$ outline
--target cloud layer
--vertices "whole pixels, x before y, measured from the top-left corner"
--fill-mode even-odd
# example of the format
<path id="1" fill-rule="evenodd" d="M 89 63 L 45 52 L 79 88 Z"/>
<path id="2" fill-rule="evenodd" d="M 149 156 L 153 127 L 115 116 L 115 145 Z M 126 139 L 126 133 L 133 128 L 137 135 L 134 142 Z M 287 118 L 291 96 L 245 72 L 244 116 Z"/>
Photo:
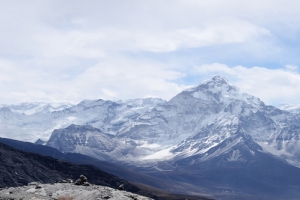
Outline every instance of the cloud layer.
<path id="1" fill-rule="evenodd" d="M 298 103 L 299 59 L 300 44 L 298 40 L 300 31 L 300 14 L 298 10 L 300 2 L 288 0 L 283 2 L 278 0 L 254 1 L 227 0 L 205 1 L 190 0 L 158 1 L 111 1 L 47 0 L 43 1 L 31 0 L 21 1 L 1 1 L 0 14 L 0 103 L 13 103 L 25 101 L 67 101 L 78 102 L 84 99 L 95 99 L 100 98 L 112 100 L 156 96 L 169 99 L 188 86 L 195 85 L 215 74 L 222 74 L 238 86 L 241 90 L 255 95 L 272 104 L 286 103 Z"/>

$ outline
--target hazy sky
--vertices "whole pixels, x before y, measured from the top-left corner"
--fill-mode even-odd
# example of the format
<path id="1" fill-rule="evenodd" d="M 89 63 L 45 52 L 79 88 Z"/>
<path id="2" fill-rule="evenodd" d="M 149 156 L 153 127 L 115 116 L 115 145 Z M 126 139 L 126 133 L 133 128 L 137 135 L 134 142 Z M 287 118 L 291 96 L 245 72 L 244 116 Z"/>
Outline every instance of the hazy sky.
<path id="1" fill-rule="evenodd" d="M 69 0 L 21 0 L 0 0 L 0 103 L 16 103 L 26 101 L 71 101 L 76 103 L 84 99 L 99 99 L 113 100 L 156 96 L 168 100 L 185 88 L 196 85 L 216 74 L 223 75 L 243 92 L 257 96 L 268 104 L 276 105 L 286 103 L 300 104 L 300 35 L 300 1 L 292 0 L 246 0 L 137 0 L 87 0 L 83 1 Z"/>

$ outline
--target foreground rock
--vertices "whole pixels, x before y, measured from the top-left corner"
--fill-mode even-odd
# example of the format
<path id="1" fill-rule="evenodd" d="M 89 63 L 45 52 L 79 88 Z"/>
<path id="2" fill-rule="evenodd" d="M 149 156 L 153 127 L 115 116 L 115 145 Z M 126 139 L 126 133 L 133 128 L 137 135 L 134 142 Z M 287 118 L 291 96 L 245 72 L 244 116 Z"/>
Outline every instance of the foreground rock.
<path id="1" fill-rule="evenodd" d="M 89 186 L 90 184 L 87 180 L 87 179 L 84 175 L 80 175 L 79 179 L 73 184 L 78 185 Z"/>
<path id="2" fill-rule="evenodd" d="M 0 200 L 14 199 L 19 200 L 19 199 L 26 200 L 72 200 L 84 200 L 82 199 L 91 200 L 99 200 L 103 199 L 118 200 L 122 199 L 123 200 L 151 200 L 151 198 L 146 197 L 142 196 L 132 193 L 124 191 L 117 190 L 109 187 L 94 185 L 87 186 L 75 185 L 71 183 L 58 183 L 54 184 L 38 184 L 39 187 L 36 187 L 37 184 L 31 184 L 28 186 L 18 187 L 4 188 L 0 189 Z"/>

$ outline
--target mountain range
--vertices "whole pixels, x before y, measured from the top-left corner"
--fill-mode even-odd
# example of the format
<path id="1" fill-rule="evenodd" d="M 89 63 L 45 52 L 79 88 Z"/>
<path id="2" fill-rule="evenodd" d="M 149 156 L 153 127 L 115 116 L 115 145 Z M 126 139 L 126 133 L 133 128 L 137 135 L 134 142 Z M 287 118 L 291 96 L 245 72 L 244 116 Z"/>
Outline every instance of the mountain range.
<path id="1" fill-rule="evenodd" d="M 219 76 L 215 76 L 195 87 L 187 89 L 178 94 L 168 101 L 156 98 L 137 99 L 124 101 L 86 100 L 76 105 L 66 105 L 66 108 L 42 112 L 38 111 L 28 114 L 18 112 L 8 106 L 3 106 L 0 110 L 1 136 L 31 142 L 40 139 L 47 141 L 45 145 L 55 148 L 64 153 L 74 153 L 83 154 L 94 158 L 124 165 L 136 171 L 150 176 L 206 188 L 218 198 L 227 199 L 246 199 L 249 194 L 253 200 L 253 194 L 258 199 L 270 198 L 281 199 L 298 199 L 300 186 L 300 145 L 299 141 L 300 127 L 300 116 L 295 107 L 291 110 L 291 106 L 282 106 L 278 108 L 266 104 L 258 98 L 240 91 L 237 87 L 230 84 L 226 78 Z M 181 192 L 188 192 L 188 188 L 183 188 Z"/>

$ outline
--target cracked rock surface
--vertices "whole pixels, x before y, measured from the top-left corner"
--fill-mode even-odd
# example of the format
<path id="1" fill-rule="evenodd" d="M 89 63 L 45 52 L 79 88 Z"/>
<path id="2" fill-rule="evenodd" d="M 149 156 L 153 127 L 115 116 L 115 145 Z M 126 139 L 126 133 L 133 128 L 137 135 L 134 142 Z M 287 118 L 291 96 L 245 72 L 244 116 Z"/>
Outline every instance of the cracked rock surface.
<path id="1" fill-rule="evenodd" d="M 71 183 L 57 183 L 53 184 L 41 184 L 18 187 L 2 188 L 0 190 L 0 200 L 84 200 L 82 199 L 91 200 L 99 200 L 103 199 L 118 200 L 122 199 L 123 200 L 151 200 L 151 198 L 146 197 L 142 196 L 132 193 L 124 191 L 118 190 L 108 187 L 95 185 L 85 186 L 78 186 Z"/>

